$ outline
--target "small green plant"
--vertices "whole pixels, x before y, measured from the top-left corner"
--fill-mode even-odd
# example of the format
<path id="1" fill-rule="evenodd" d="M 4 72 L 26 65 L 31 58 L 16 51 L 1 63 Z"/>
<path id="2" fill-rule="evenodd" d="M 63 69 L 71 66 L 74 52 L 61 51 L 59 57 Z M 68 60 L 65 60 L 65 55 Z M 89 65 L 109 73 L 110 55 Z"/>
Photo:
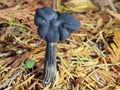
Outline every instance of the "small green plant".
<path id="1" fill-rule="evenodd" d="M 25 64 L 25 66 L 29 69 L 33 68 L 33 67 L 35 63 L 35 61 L 33 60 L 27 60 Z"/>
<path id="2" fill-rule="evenodd" d="M 10 26 L 16 26 L 23 27 L 27 27 L 19 23 L 15 22 L 0 22 L 0 24 L 6 24 Z"/>
<path id="3" fill-rule="evenodd" d="M 12 21 L 10 22 L 0 22 L 0 26 L 2 24 L 6 24 L 10 26 L 15 26 L 20 27 L 20 32 L 23 34 L 27 33 L 26 32 L 26 26 L 22 24 L 17 22 Z"/>

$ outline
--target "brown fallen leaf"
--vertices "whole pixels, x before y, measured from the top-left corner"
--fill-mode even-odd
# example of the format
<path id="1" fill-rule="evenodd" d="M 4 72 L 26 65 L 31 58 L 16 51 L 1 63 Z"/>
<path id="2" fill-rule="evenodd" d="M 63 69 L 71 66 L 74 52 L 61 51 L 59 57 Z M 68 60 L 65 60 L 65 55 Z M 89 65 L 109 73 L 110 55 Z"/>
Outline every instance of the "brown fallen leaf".
<path id="1" fill-rule="evenodd" d="M 96 8 L 90 0 L 72 0 L 66 1 L 62 0 L 58 0 L 57 3 L 57 4 L 59 7 L 57 8 L 63 8 L 64 11 L 66 7 L 66 10 L 70 11 L 79 12 L 86 12 L 90 10 L 94 10 Z M 62 1 L 63 6 L 58 4 L 61 4 Z"/>

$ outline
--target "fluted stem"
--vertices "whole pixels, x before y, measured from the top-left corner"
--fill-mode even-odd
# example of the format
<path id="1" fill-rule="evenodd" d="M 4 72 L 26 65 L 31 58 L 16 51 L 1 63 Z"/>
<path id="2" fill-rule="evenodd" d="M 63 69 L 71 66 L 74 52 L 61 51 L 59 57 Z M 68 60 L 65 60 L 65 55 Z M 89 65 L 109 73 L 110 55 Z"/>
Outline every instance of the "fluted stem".
<path id="1" fill-rule="evenodd" d="M 47 43 L 45 57 L 44 66 L 44 70 L 43 83 L 45 86 L 49 84 L 49 83 L 54 81 L 56 76 L 56 70 L 57 72 L 56 65 L 56 50 L 55 43 Z"/>

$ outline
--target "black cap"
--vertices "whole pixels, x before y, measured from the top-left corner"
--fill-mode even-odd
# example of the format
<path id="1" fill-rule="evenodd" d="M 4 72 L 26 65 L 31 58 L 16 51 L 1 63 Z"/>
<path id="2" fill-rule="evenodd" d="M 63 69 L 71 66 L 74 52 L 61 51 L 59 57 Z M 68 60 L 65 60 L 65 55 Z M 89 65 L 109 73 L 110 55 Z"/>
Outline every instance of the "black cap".
<path id="1" fill-rule="evenodd" d="M 38 27 L 38 33 L 42 39 L 43 38 L 47 42 L 53 43 L 52 42 L 54 43 L 60 40 L 65 40 L 69 35 L 70 34 L 73 32 L 74 32 L 80 28 L 80 24 L 79 20 L 76 19 L 73 15 L 66 13 L 61 13 L 53 11 L 52 9 L 48 7 L 46 7 L 42 8 L 36 9 L 35 17 L 34 21 L 35 23 Z"/>

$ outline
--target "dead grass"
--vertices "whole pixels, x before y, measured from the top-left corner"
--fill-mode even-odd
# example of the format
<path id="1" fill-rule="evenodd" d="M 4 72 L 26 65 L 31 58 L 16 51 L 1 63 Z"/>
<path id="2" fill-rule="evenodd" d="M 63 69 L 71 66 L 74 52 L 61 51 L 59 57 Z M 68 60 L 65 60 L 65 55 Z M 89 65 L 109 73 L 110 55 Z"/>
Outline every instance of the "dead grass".
<path id="1" fill-rule="evenodd" d="M 28 5 L 24 5 L 19 8 L 14 8 L 16 7 L 0 10 L 0 89 L 9 90 L 13 89 L 18 90 L 43 90 L 41 89 L 47 90 L 100 90 L 120 90 L 120 42 L 119 44 L 120 38 L 120 14 L 113 13 L 111 10 L 103 8 L 96 12 L 87 12 L 86 14 L 74 15 L 81 21 L 81 29 L 75 33 L 69 36 L 69 38 L 63 42 L 60 42 L 56 44 L 57 50 L 57 66 L 58 70 L 56 79 L 53 88 L 49 89 L 50 85 L 44 88 L 41 83 L 42 79 L 43 71 L 43 65 L 45 49 L 46 43 L 41 39 L 39 37 L 36 32 L 36 27 L 34 24 L 33 19 L 34 11 L 36 7 L 42 7 L 36 3 L 34 3 L 28 8 L 24 8 Z M 21 63 L 21 61 L 25 62 L 28 60 L 35 60 L 35 66 L 31 69 L 27 69 L 24 63 Z M 34 8 L 30 9 L 33 5 L 37 5 Z"/>

